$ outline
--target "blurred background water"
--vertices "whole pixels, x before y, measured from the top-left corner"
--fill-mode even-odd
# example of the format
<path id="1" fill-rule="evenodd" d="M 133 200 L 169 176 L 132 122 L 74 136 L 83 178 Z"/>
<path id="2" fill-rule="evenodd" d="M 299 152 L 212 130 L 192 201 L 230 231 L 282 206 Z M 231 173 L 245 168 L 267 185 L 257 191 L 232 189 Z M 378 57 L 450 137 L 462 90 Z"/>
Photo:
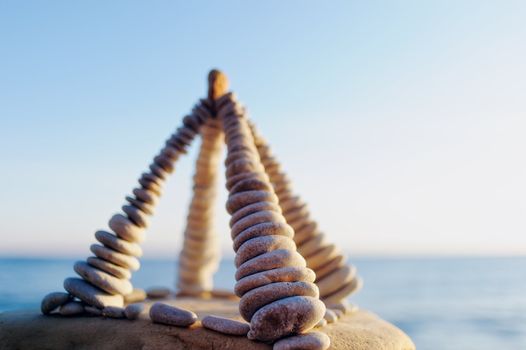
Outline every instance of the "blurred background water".
<path id="1" fill-rule="evenodd" d="M 419 349 L 526 349 L 526 257 L 516 258 L 358 258 L 353 260 L 365 282 L 362 290 L 351 298 L 351 302 L 365 309 L 371 310 L 393 323 L 410 335 Z M 50 291 L 62 290 L 61 284 L 65 277 L 74 275 L 72 268 L 74 260 L 62 259 L 33 259 L 5 258 L 0 260 L 0 311 L 20 309 L 38 308 L 42 296 Z M 134 285 L 138 287 L 163 286 L 174 287 L 176 268 L 173 260 L 145 260 L 140 270 L 133 277 Z M 233 288 L 234 264 L 230 261 L 223 261 L 214 279 L 218 288 Z"/>

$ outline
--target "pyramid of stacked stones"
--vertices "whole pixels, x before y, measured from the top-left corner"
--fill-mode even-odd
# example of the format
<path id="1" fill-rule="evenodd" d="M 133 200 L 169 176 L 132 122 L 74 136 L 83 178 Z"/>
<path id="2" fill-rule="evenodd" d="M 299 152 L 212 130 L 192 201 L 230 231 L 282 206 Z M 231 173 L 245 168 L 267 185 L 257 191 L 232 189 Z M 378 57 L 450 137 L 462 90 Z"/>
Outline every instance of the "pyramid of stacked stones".
<path id="1" fill-rule="evenodd" d="M 235 292 L 240 296 L 239 309 L 241 316 L 250 323 L 249 338 L 269 342 L 297 333 L 302 333 L 312 328 L 325 316 L 325 305 L 320 301 L 318 287 L 314 284 L 315 274 L 311 269 L 307 268 L 305 259 L 298 253 L 293 238 L 295 233 L 283 217 L 278 198 L 260 160 L 249 125 L 242 109 L 230 93 L 219 100 L 218 117 L 222 120 L 227 145 L 226 172 L 226 186 L 229 192 L 227 211 L 232 215 L 230 223 L 237 270 L 235 275 L 236 281 Z"/>
<path id="2" fill-rule="evenodd" d="M 308 331 L 326 319 L 335 320 L 334 312 L 326 309 L 345 310 L 344 299 L 361 285 L 353 267 L 345 263 L 345 258 L 335 245 L 327 242 L 324 234 L 319 231 L 306 206 L 292 191 L 289 180 L 272 154 L 265 140 L 260 136 L 233 94 L 227 92 L 227 78 L 215 69 L 209 74 L 209 97 L 198 103 L 154 159 L 147 172 L 142 174 L 132 195 L 127 197 L 121 213 L 115 214 L 108 222 L 109 229 L 95 232 L 95 238 L 99 243 L 91 245 L 92 256 L 75 264 L 74 270 L 81 278 L 68 278 L 63 282 L 67 293 L 50 293 L 42 301 L 42 312 L 48 313 L 60 306 L 62 314 L 74 314 L 90 309 L 109 315 L 121 312 L 125 296 L 132 292 L 131 273 L 140 267 L 138 258 L 143 254 L 140 245 L 167 176 L 173 172 L 175 162 L 199 133 L 202 138 L 194 179 L 194 195 L 190 204 L 182 250 L 179 261 L 179 278 L 177 284 L 180 295 L 203 296 L 212 290 L 212 278 L 218 264 L 213 217 L 213 206 L 216 196 L 217 169 L 223 142 L 227 145 L 226 170 L 226 187 L 229 193 L 226 209 L 231 216 L 230 225 L 235 256 L 236 274 L 235 294 L 240 297 L 239 312 L 250 324 L 249 339 L 270 342 Z"/>
<path id="3" fill-rule="evenodd" d="M 177 285 L 179 291 L 178 295 L 202 296 L 213 289 L 213 275 L 218 268 L 219 258 L 218 246 L 216 242 L 216 233 L 214 229 L 214 206 L 217 189 L 218 168 L 223 142 L 223 134 L 221 126 L 217 119 L 209 119 L 200 129 L 202 141 L 196 164 L 196 171 L 194 177 L 193 197 L 190 204 L 189 213 L 187 217 L 187 224 L 184 234 L 184 241 L 179 260 L 179 271 Z"/>
<path id="4" fill-rule="evenodd" d="M 149 219 L 162 192 L 163 185 L 168 175 L 173 172 L 175 162 L 186 150 L 200 130 L 201 126 L 210 118 L 209 105 L 207 100 L 202 100 L 195 107 L 190 114 L 183 119 L 183 125 L 168 139 L 158 155 L 154 157 L 147 172 L 143 173 L 138 180 L 139 185 L 131 191 L 134 194 L 126 197 L 127 204 L 122 207 L 122 213 L 118 213 L 112 216 L 108 224 L 110 230 L 100 230 L 95 233 L 95 238 L 99 243 L 93 244 L 90 249 L 94 256 L 89 257 L 84 261 L 75 262 L 74 269 L 80 278 L 75 277 L 67 278 L 64 282 L 64 288 L 70 295 L 58 292 L 47 295 L 42 302 L 42 311 L 47 314 L 60 306 L 63 308 L 72 303 L 81 304 L 71 301 L 73 297 L 79 299 L 85 306 L 101 310 L 107 307 L 122 307 L 124 302 L 124 296 L 132 292 L 131 272 L 139 269 L 140 265 L 138 258 L 143 254 L 140 244 L 144 239 L 144 231 L 148 227 Z"/>
<path id="5" fill-rule="evenodd" d="M 318 225 L 311 217 L 307 205 L 299 197 L 294 195 L 291 186 L 290 180 L 282 169 L 280 164 L 272 154 L 269 145 L 262 136 L 258 133 L 254 124 L 249 122 L 252 133 L 261 161 L 264 166 L 277 195 L 284 216 L 288 224 L 293 228 L 295 233 L 294 238 L 298 252 L 307 260 L 307 266 L 315 272 L 316 276 L 315 282 L 319 289 L 321 299 L 329 306 L 341 303 L 347 297 L 361 287 L 361 279 L 357 276 L 355 267 L 346 263 L 346 258 L 335 244 L 329 243 L 324 233 L 320 232 Z"/>

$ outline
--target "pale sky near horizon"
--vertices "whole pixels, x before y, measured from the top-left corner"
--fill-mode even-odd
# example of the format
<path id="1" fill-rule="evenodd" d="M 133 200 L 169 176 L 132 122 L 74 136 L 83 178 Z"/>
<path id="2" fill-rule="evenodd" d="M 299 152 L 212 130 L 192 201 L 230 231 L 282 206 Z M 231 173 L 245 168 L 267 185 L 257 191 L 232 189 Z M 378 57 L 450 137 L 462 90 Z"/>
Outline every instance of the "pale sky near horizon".
<path id="1" fill-rule="evenodd" d="M 313 214 L 330 238 L 352 254 L 405 255 L 526 254 L 526 136 L 526 2 L 520 1 L 223 1 L 110 1 L 1 1 L 0 8 L 0 179 L 3 185 L 0 206 L 0 255 L 86 256 L 96 229 L 104 228 L 151 159 L 195 102 L 205 94 L 207 70 L 217 66 L 229 75 L 232 88 L 245 105 L 294 182 L 296 191 L 309 203 Z M 168 183 L 144 245 L 146 258 L 173 256 L 179 250 L 188 201 L 197 143 L 187 157 L 181 159 Z M 222 181 L 217 224 L 224 252 L 232 254 L 224 204 L 226 196 Z"/>

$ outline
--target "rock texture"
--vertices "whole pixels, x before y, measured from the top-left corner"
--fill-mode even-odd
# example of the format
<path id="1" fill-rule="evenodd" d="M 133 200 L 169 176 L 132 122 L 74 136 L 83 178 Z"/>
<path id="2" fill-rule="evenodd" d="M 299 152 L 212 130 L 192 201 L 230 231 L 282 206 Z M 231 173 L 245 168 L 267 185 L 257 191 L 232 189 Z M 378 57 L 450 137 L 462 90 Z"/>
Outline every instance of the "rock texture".
<path id="1" fill-rule="evenodd" d="M 305 260 L 297 251 L 293 241 L 294 231 L 286 222 L 278 205 L 278 199 L 261 163 L 252 134 L 241 106 L 236 102 L 230 93 L 218 100 L 218 116 L 222 121 L 227 146 L 226 171 L 226 185 L 229 195 L 226 205 L 227 210 L 232 216 L 230 223 L 237 268 L 235 277 L 237 282 L 236 290 L 241 298 L 239 308 L 242 317 L 250 323 L 248 338 L 267 342 L 312 329 L 325 315 L 325 305 L 318 299 L 319 295 L 318 289 L 311 279 L 315 276 L 307 269 Z M 265 274 L 272 275 L 272 279 L 265 278 Z M 253 279 L 258 273 L 263 278 Z"/>
<path id="2" fill-rule="evenodd" d="M 88 316 L 63 317 L 56 315 L 44 316 L 36 310 L 32 311 L 9 312 L 0 313 L 0 349 L 96 349 L 107 350 L 143 349 L 148 350 L 159 349 L 163 350 L 174 349 L 221 349 L 225 350 L 244 349 L 249 350 L 272 349 L 271 345 L 248 340 L 246 337 L 225 335 L 202 327 L 198 322 L 188 328 L 176 327 L 150 323 L 147 311 L 143 312 L 136 321 Z M 325 333 L 331 338 L 331 350 L 413 350 L 414 346 L 409 338 L 400 330 L 367 311 L 358 311 L 345 315 L 337 322 L 315 330 Z M 187 298 L 182 298 L 176 301 L 167 301 L 173 305 L 195 311 L 201 320 L 209 314 L 240 320 L 236 302 L 225 300 L 199 300 Z M 147 302 L 145 310 L 150 308 Z"/>

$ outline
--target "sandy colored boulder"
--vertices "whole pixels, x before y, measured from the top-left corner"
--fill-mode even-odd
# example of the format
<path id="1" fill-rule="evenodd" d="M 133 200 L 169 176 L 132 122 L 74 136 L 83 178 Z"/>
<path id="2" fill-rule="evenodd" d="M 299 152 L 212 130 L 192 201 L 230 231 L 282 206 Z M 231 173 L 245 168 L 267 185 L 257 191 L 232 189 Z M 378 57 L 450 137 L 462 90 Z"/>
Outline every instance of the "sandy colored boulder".
<path id="1" fill-rule="evenodd" d="M 93 349 L 108 350 L 151 349 L 173 350 L 196 349 L 206 350 L 213 348 L 219 350 L 269 350 L 273 347 L 264 343 L 251 341 L 241 336 L 230 336 L 195 325 L 188 328 L 174 327 L 152 323 L 149 319 L 147 313 L 142 313 L 136 321 L 130 321 L 89 316 L 64 317 L 58 316 L 42 316 L 38 310 L 32 311 L 6 312 L 0 314 L 0 349 L 31 349 L 42 348 L 43 343 L 50 349 Z M 399 329 L 364 310 L 344 315 L 338 322 L 326 326 L 320 330 L 331 338 L 331 350 L 414 350 L 414 346 L 410 339 Z M 225 300 L 204 300 L 188 298 L 166 301 L 172 305 L 195 311 L 201 319 L 211 314 L 232 319 L 240 320 L 236 302 Z M 148 309 L 150 303 L 146 303 L 144 308 Z"/>

